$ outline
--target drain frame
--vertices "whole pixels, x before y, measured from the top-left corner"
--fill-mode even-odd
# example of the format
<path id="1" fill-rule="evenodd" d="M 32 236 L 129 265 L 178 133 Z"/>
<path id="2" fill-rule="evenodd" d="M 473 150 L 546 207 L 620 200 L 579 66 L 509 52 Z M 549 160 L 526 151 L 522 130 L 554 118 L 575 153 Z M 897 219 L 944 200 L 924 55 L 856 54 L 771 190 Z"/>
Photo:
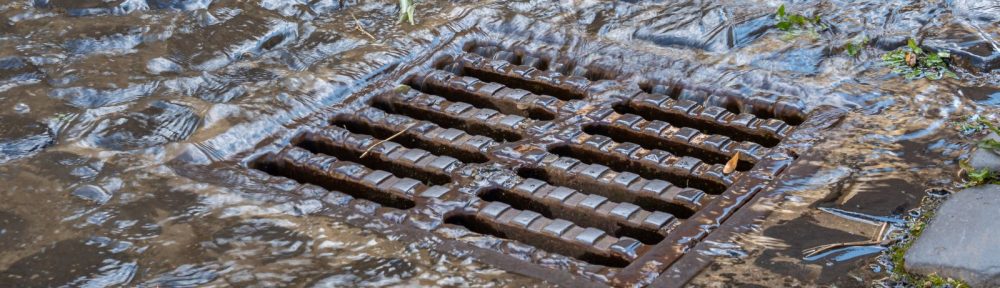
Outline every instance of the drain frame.
<path id="1" fill-rule="evenodd" d="M 302 149 L 333 138 L 317 136 L 337 125 L 361 121 L 362 125 L 334 129 L 354 140 L 351 152 L 356 154 L 365 147 L 374 148 L 370 156 L 330 157 L 362 166 L 391 180 L 421 183 L 382 186 L 376 179 L 372 186 L 348 194 L 303 183 L 303 187 L 330 191 L 350 200 L 335 206 L 387 223 L 384 233 L 421 235 L 411 239 L 429 239 L 448 245 L 426 247 L 457 256 L 472 255 L 486 263 L 553 283 L 577 286 L 631 286 L 648 284 L 678 261 L 691 258 L 689 251 L 767 188 L 812 145 L 794 138 L 800 128 L 824 126 L 845 113 L 839 109 L 823 106 L 806 115 L 791 102 L 756 95 L 746 96 L 672 80 L 651 87 L 638 70 L 610 73 L 592 62 L 559 63 L 560 59 L 582 59 L 581 55 L 556 54 L 543 42 L 502 34 L 488 41 L 481 35 L 464 35 L 435 47 L 433 51 L 390 71 L 341 103 L 312 115 L 312 119 L 239 156 L 241 167 L 254 168 L 260 160 L 282 156 L 291 147 L 322 155 L 324 149 Z M 728 121 L 726 125 L 762 124 L 757 128 L 747 128 L 781 139 L 728 137 L 737 132 L 696 129 L 697 124 L 671 122 L 660 116 L 637 115 L 614 107 L 641 100 L 659 105 L 671 101 L 670 112 L 682 111 L 697 121 Z M 571 164 L 558 162 L 562 157 L 550 149 L 564 147 L 598 126 L 605 127 L 591 131 L 600 140 L 575 142 L 605 156 L 640 164 L 603 166 L 598 162 Z M 566 201 L 574 201 L 571 207 L 589 207 L 588 212 L 625 221 L 623 227 L 663 236 L 636 240 L 611 226 L 594 228 L 579 223 L 601 226 L 571 216 L 557 217 L 576 210 L 542 213 L 531 211 L 541 206 L 568 208 Z M 647 193 L 630 195 L 645 202 L 665 194 L 681 208 L 636 204 L 606 197 L 558 184 L 580 182 L 581 177 L 592 177 L 593 184 L 620 187 L 618 193 Z M 389 165 L 448 166 L 441 175 L 418 170 L 399 176 L 369 166 L 384 167 Z M 690 178 L 667 179 L 656 173 L 685 173 L 720 183 L 722 189 L 690 184 Z M 370 201 L 357 193 L 396 195 L 385 191 L 401 192 L 408 205 L 380 205 L 382 195 Z M 733 174 L 722 173 L 721 159 L 738 152 L 746 159 Z M 471 217 L 501 232 L 482 234 L 455 224 Z M 531 238 L 566 225 L 570 240 L 540 240 Z M 510 193 L 522 198 L 539 197 L 523 207 L 511 208 L 512 195 L 483 197 L 484 193 Z M 679 98 L 680 90 L 720 96 L 699 103 Z M 493 45 L 498 59 L 514 59 L 504 66 L 474 52 Z M 252 178 L 264 187 L 275 187 L 273 176 L 258 170 Z M 669 144 L 646 145 L 619 140 L 654 139 L 668 135 Z M 483 247 L 465 237 L 492 237 L 493 246 Z M 736 102 L 748 103 L 750 113 L 732 114 Z M 655 148 L 666 145 L 695 150 L 673 153 Z M 532 191 L 517 187 L 528 181 L 547 188 Z M 387 145 L 417 152 L 393 156 Z M 489 209 L 498 210 L 496 202 L 509 206 L 487 218 L 481 218 Z M 647 63 L 647 69 L 669 69 L 667 63 Z M 635 138 L 612 137 L 608 127 Z M 685 283 L 694 273 L 673 273 L 687 278 L 669 283 Z M 329 216 L 347 221 L 344 210 Z M 550 175 L 532 177 L 532 168 Z M 554 195 L 586 195 L 579 199 Z M 407 85 L 412 88 L 401 92 L 398 85 Z M 567 234 L 548 234 L 558 238 Z"/>

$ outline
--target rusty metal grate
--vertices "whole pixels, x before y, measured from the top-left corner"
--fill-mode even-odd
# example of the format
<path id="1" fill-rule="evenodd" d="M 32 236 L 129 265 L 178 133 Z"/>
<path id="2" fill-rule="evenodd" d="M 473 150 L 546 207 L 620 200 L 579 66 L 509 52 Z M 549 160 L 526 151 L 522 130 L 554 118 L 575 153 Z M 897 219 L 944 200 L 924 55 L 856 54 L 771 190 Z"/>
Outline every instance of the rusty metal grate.
<path id="1" fill-rule="evenodd" d="M 426 64 L 397 73 L 402 81 L 387 80 L 374 84 L 373 93 L 356 97 L 358 104 L 335 110 L 324 125 L 304 128 L 287 143 L 253 156 L 248 166 L 270 174 L 329 189 L 378 204 L 399 223 L 450 241 L 458 241 L 478 247 L 473 253 L 495 253 L 573 276 L 604 284 L 640 284 L 662 271 L 713 228 L 791 164 L 795 156 L 781 144 L 807 118 L 799 105 L 784 99 L 742 95 L 671 80 L 635 84 L 616 80 L 615 74 L 572 61 L 572 57 L 472 41 L 459 52 L 439 55 Z M 723 173 L 724 165 L 736 152 L 742 155 L 736 172 Z M 468 240 L 486 235 L 492 241 Z"/>

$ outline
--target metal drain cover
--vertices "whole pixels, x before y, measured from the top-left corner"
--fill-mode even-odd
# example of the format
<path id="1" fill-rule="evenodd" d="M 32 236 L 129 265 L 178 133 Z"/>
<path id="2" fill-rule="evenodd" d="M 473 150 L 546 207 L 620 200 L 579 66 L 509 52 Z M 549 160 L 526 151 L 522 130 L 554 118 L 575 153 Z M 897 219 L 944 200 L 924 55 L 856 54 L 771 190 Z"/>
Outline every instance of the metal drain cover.
<path id="1" fill-rule="evenodd" d="M 398 68 L 342 104 L 319 116 L 329 122 L 301 127 L 282 140 L 265 145 L 245 160 L 246 166 L 270 174 L 261 178 L 284 177 L 301 184 L 299 190 L 330 190 L 341 196 L 325 201 L 340 208 L 331 217 L 359 214 L 387 223 L 372 230 L 397 229 L 414 241 L 425 241 L 428 249 L 440 249 L 474 257 L 497 267 L 567 285 L 647 285 L 757 193 L 765 188 L 796 159 L 795 152 L 809 148 L 799 144 L 791 150 L 785 140 L 804 127 L 817 126 L 795 100 L 765 95 L 749 96 L 674 79 L 641 79 L 641 71 L 607 71 L 541 44 L 518 41 L 513 44 L 481 42 L 469 36 L 456 40 L 418 63 Z M 735 172 L 725 173 L 723 165 L 738 152 L 740 161 Z M 823 106 L 812 113 L 826 113 L 823 122 L 840 116 Z M 662 69 L 670 65 L 652 62 L 645 69 Z"/>

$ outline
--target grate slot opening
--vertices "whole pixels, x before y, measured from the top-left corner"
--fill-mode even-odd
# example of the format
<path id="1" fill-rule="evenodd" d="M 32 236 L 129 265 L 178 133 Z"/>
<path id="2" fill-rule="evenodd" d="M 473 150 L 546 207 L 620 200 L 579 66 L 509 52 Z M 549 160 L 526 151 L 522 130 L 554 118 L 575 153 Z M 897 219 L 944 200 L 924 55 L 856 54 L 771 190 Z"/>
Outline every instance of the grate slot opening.
<path id="1" fill-rule="evenodd" d="M 515 88 L 525 90 L 538 95 L 548 95 L 564 101 L 577 100 L 583 100 L 587 96 L 581 91 L 576 91 L 542 82 L 534 82 L 518 77 L 514 77 L 490 71 L 466 67 L 460 62 L 444 63 L 440 69 L 454 73 L 461 76 L 468 76 L 476 78 L 482 81 L 498 83 L 511 88 Z"/>
<path id="2" fill-rule="evenodd" d="M 586 95 L 573 90 L 561 88 L 556 86 L 543 84 L 529 81 L 521 78 L 513 77 L 492 72 L 473 69 L 462 69 L 463 74 L 477 78 L 486 81 L 499 83 L 508 87 L 522 89 L 540 95 L 548 95 L 564 101 L 579 100 L 585 99 Z"/>
<path id="3" fill-rule="evenodd" d="M 516 115 L 542 121 L 554 120 L 556 116 L 555 114 L 542 108 L 533 106 L 525 108 L 519 108 L 515 106 L 511 106 L 497 105 L 490 97 L 486 97 L 464 90 L 438 85 L 435 83 L 413 83 L 416 81 L 408 81 L 407 85 L 421 92 L 438 96 L 453 102 L 462 102 L 470 104 L 478 108 L 483 109 L 483 108 L 496 110 L 502 113 Z"/>
<path id="4" fill-rule="evenodd" d="M 647 179 L 662 179 L 670 182 L 679 187 L 691 187 L 700 189 L 709 194 L 720 194 L 728 188 L 724 185 L 696 178 L 683 176 L 648 167 L 637 161 L 625 160 L 604 153 L 600 153 L 578 148 L 570 145 L 557 145 L 550 148 L 549 152 L 560 156 L 573 158 L 587 164 L 598 164 L 606 166 L 616 171 L 626 171 L 635 173 Z"/>
<path id="5" fill-rule="evenodd" d="M 516 65 L 533 67 L 539 70 L 557 72 L 564 75 L 569 75 L 580 76 L 592 81 L 607 80 L 617 79 L 619 73 L 612 71 L 590 66 L 586 67 L 578 65 L 577 62 L 567 57 L 558 57 L 555 59 L 549 56 L 529 52 L 525 49 L 521 48 L 507 49 L 494 44 L 474 44 L 463 50 L 466 52 L 479 55 L 485 58 L 490 59 L 504 61 Z"/>
<path id="6" fill-rule="evenodd" d="M 522 136 L 516 133 L 506 131 L 470 121 L 458 117 L 454 117 L 443 113 L 421 109 L 383 97 L 375 97 L 372 102 L 372 106 L 389 113 L 403 115 L 416 119 L 434 123 L 444 128 L 452 128 L 466 131 L 468 133 L 482 135 L 493 139 L 499 142 L 513 142 L 521 140 Z"/>
<path id="7" fill-rule="evenodd" d="M 481 153 L 471 153 L 457 149 L 455 149 L 448 145 L 443 145 L 422 139 L 414 134 L 405 132 L 392 139 L 393 141 L 409 148 L 417 148 L 425 150 L 438 155 L 445 155 L 453 157 L 465 163 L 485 163 L 489 161 L 487 157 Z M 377 138 L 386 139 L 399 132 L 387 128 L 374 125 L 366 121 L 360 120 L 353 117 L 338 117 L 331 120 L 331 125 L 342 127 L 355 134 L 359 134 L 370 135 Z"/>
<path id="8" fill-rule="evenodd" d="M 462 50 L 466 52 L 476 54 L 486 58 L 505 61 L 515 65 L 520 65 L 533 67 L 540 70 L 549 71 L 549 62 L 552 60 L 543 55 L 536 55 L 528 52 L 522 49 L 512 51 L 493 44 L 487 44 L 483 45 L 476 43 Z"/>
<path id="9" fill-rule="evenodd" d="M 686 91 L 683 85 L 674 81 L 668 81 L 669 84 L 661 84 L 650 82 L 644 82 L 639 85 L 640 89 L 646 93 L 653 94 L 664 95 L 676 100 L 682 98 L 681 95 Z M 740 102 L 735 97 L 723 96 L 708 97 L 714 101 L 704 101 L 705 99 L 700 99 L 703 101 L 696 101 L 703 105 L 721 107 L 732 113 L 737 114 L 744 113 L 741 111 Z M 761 115 L 754 115 L 762 118 L 766 118 Z M 688 91 L 696 89 L 691 87 Z"/>
<path id="10" fill-rule="evenodd" d="M 301 169 L 307 171 L 296 171 L 300 169 L 286 167 L 286 160 L 277 159 L 276 155 L 272 153 L 268 153 L 250 162 L 250 168 L 262 171 L 273 176 L 283 177 L 291 179 L 300 183 L 306 183 L 316 185 L 332 191 L 338 191 L 349 195 L 358 199 L 362 199 L 377 203 L 383 206 L 403 210 L 410 209 L 416 206 L 413 200 L 408 199 L 395 196 L 389 193 L 370 188 L 357 182 L 337 178 L 324 174 L 330 172 Z"/>
<path id="11" fill-rule="evenodd" d="M 588 124 L 583 127 L 583 131 L 589 134 L 606 136 L 617 142 L 628 142 L 637 144 L 647 149 L 657 149 L 669 152 L 674 155 L 694 157 L 711 164 L 725 164 L 730 160 L 730 156 L 688 145 L 681 145 L 667 141 L 660 137 L 654 137 L 616 126 L 599 124 Z M 737 171 L 748 171 L 755 165 L 744 158 L 740 159 L 737 166 Z"/>
<path id="12" fill-rule="evenodd" d="M 726 136 L 736 141 L 748 141 L 756 143 L 768 148 L 771 148 L 779 144 L 780 139 L 746 133 L 741 131 L 723 126 L 711 121 L 700 120 L 692 117 L 685 117 L 672 114 L 653 109 L 635 109 L 628 104 L 622 103 L 613 105 L 613 110 L 621 114 L 633 114 L 642 117 L 647 121 L 660 120 L 678 127 L 687 127 L 699 130 L 704 133 L 715 134 Z"/>
<path id="13" fill-rule="evenodd" d="M 386 171 L 400 178 L 412 178 L 420 181 L 429 186 L 441 185 L 445 185 L 451 182 L 451 177 L 445 174 L 435 173 L 401 165 L 386 160 L 374 149 L 364 157 L 360 157 L 363 151 L 356 150 L 328 141 L 317 140 L 310 137 L 299 137 L 298 141 L 293 141 L 294 145 L 314 153 L 332 156 L 341 160 L 353 162 L 363 165 L 374 170 L 381 170 Z"/>
<path id="14" fill-rule="evenodd" d="M 481 199 L 492 202 L 500 202 L 505 203 L 518 210 L 527 210 L 539 213 L 545 217 L 554 219 L 558 218 L 570 221 L 579 226 L 592 227 L 603 230 L 607 233 L 616 237 L 620 237 L 627 236 L 638 240 L 643 243 L 653 245 L 663 240 L 664 236 L 652 230 L 626 226 L 615 223 L 611 223 L 603 218 L 587 214 L 560 211 L 559 207 L 553 207 L 541 201 L 502 189 L 496 188 L 481 191 L 478 195 Z"/>
<path id="15" fill-rule="evenodd" d="M 723 108 L 734 114 L 749 113 L 761 119 L 780 119 L 789 125 L 796 126 L 805 121 L 804 114 L 800 108 L 792 107 L 784 107 L 795 110 L 788 113 L 777 113 L 775 109 L 779 109 L 782 104 L 765 101 L 762 102 L 755 97 L 744 97 L 731 91 L 715 91 L 700 89 L 703 87 L 687 87 L 683 82 L 675 81 L 656 82 L 652 81 L 646 81 L 639 84 L 640 89 L 646 93 L 653 94 L 664 95 L 674 99 L 684 99 L 688 91 L 701 91 L 699 92 L 694 92 L 688 95 L 702 94 L 700 92 L 714 94 L 704 99 L 687 99 L 693 100 L 707 106 L 714 106 Z"/>
<path id="16" fill-rule="evenodd" d="M 627 190 L 613 189 L 608 189 L 604 187 L 596 187 L 593 185 L 588 185 L 560 177 L 553 177 L 547 172 L 541 168 L 522 167 L 517 170 L 518 175 L 524 178 L 532 178 L 541 180 L 554 185 L 572 188 L 584 193 L 603 196 L 612 201 L 619 202 L 626 202 L 634 204 L 648 211 L 659 211 L 668 213 L 679 219 L 686 219 L 692 216 L 696 211 L 678 204 L 670 203 L 658 198 L 637 196 L 632 192 Z"/>
<path id="17" fill-rule="evenodd" d="M 462 214 L 449 215 L 444 219 L 444 223 L 461 226 L 473 232 L 486 235 L 491 235 L 495 237 L 514 240 L 545 250 L 549 252 L 573 257 L 592 264 L 618 268 L 624 268 L 629 264 L 628 261 L 619 258 L 596 254 L 576 249 L 573 244 L 568 245 L 563 240 L 555 240 L 533 234 L 520 231 L 491 223 L 493 221 L 486 221 L 472 215 Z"/>

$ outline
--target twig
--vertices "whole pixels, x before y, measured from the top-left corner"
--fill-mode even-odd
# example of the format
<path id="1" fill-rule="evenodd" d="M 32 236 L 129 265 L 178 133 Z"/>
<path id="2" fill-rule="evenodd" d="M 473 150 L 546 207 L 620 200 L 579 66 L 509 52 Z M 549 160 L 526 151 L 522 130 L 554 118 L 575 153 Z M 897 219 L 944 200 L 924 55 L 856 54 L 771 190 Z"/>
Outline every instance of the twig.
<path id="1" fill-rule="evenodd" d="M 838 248 L 857 246 L 880 245 L 886 245 L 893 241 L 882 241 L 881 239 L 887 231 L 889 223 L 884 221 L 879 230 L 872 240 L 849 242 L 828 244 L 802 250 L 806 257 L 811 257 L 826 251 Z"/>
<path id="2" fill-rule="evenodd" d="M 863 246 L 881 244 L 881 242 L 879 241 L 866 240 L 864 241 L 846 242 L 823 245 L 803 250 L 803 253 L 806 253 L 805 257 L 810 257 L 823 252 L 837 248 L 857 246 Z"/>
<path id="3" fill-rule="evenodd" d="M 356 26 L 355 28 L 363 33 L 369 37 L 374 41 L 378 40 L 371 34 L 365 30 L 364 29 L 361 23 L 356 16 L 352 13 L 351 14 L 351 15 L 355 22 Z"/>
<path id="4" fill-rule="evenodd" d="M 873 241 L 881 242 L 883 237 L 884 237 L 886 232 L 888 232 L 888 226 L 889 226 L 888 222 L 884 222 L 881 226 L 879 231 L 872 240 Z"/>
<path id="5" fill-rule="evenodd" d="M 396 133 L 385 139 L 379 141 L 369 146 L 359 157 L 359 158 L 363 158 L 369 153 L 376 147 L 381 144 L 385 142 L 390 141 L 395 138 L 401 135 L 409 129 L 417 124 L 417 122 L 414 122 L 409 125 L 402 130 Z"/>

